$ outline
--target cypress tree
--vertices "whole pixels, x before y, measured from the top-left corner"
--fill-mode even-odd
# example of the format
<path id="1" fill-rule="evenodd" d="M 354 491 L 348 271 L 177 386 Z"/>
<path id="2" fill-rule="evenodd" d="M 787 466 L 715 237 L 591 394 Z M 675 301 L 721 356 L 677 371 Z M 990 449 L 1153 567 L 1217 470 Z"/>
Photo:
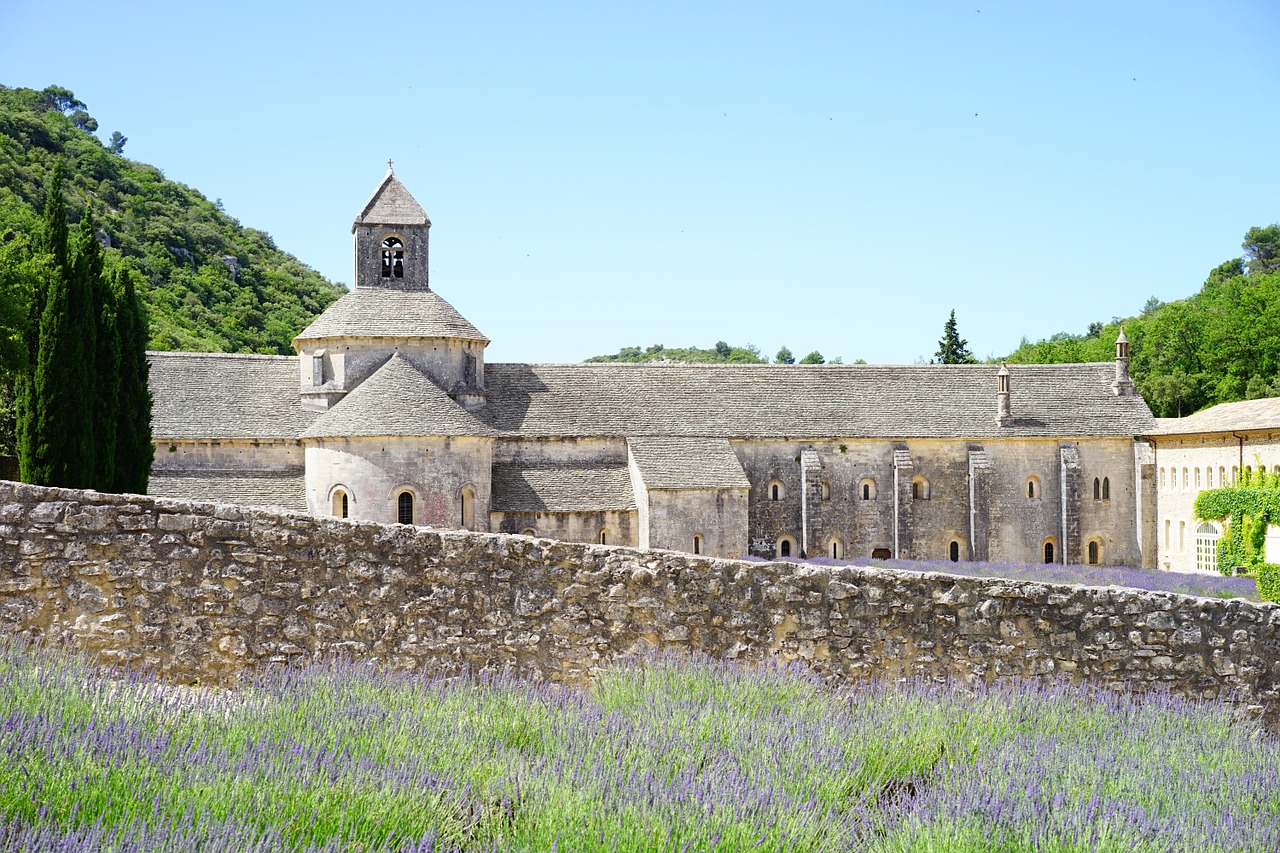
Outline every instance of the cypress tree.
<path id="1" fill-rule="evenodd" d="M 146 346 L 149 335 L 146 311 L 135 289 L 134 278 L 129 270 L 121 266 L 116 269 L 113 290 L 115 297 L 120 359 L 119 364 L 120 379 L 117 410 L 114 475 L 110 491 L 145 494 L 154 453 L 151 441 L 151 397 L 148 386 L 149 364 L 146 357 Z"/>
<path id="2" fill-rule="evenodd" d="M 78 487 L 104 489 L 108 484 L 99 480 L 99 436 L 115 424 L 114 412 L 100 412 L 101 387 L 117 381 L 105 375 L 110 366 L 97 361 L 101 354 L 98 341 L 102 310 L 110 300 L 106 294 L 105 267 L 102 247 L 97 240 L 91 208 L 87 205 L 73 241 L 72 274 L 69 278 L 70 327 L 74 336 L 73 358 L 67 378 L 67 387 L 79 389 L 79 406 L 68 414 L 74 429 L 68 451 L 79 454 L 74 466 L 78 473 Z"/>

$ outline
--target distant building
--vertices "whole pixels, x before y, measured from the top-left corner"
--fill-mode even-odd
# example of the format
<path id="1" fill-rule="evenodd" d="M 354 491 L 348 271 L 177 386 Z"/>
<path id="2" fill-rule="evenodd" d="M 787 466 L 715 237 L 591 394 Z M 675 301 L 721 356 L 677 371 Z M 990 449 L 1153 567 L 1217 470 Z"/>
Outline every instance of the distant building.
<path id="1" fill-rule="evenodd" d="M 1217 571 L 1216 546 L 1224 528 L 1217 522 L 1196 520 L 1193 503 L 1200 491 L 1232 485 L 1240 480 L 1241 472 L 1250 473 L 1258 468 L 1280 473 L 1280 397 L 1221 404 L 1186 417 L 1159 419 L 1150 437 L 1155 445 L 1158 473 L 1158 503 L 1159 567 L 1176 571 Z"/>
<path id="2" fill-rule="evenodd" d="M 485 364 L 486 337 L 429 286 L 428 217 L 404 186 L 389 171 L 355 220 L 355 287 L 296 337 L 297 357 L 172 353 L 152 354 L 156 457 L 153 494 L 282 506 L 314 514 L 686 551 L 718 556 L 844 556 L 1155 565 L 1153 510 L 1156 478 L 1145 436 L 1155 422 L 1128 377 L 1128 342 L 1120 339 L 1115 363 L 1060 365 L 911 365 Z"/>

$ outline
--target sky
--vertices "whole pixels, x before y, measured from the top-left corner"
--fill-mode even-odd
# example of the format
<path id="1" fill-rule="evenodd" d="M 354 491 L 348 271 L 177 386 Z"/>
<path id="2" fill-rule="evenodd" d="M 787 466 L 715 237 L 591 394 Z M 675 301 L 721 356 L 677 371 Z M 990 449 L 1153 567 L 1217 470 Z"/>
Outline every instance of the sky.
<path id="1" fill-rule="evenodd" d="M 1272 0 L 1073 2 L 631 2 L 303 3 L 224 0 L 216 4 L 60 1 L 56 20 L 46 4 L 0 0 L 0 85 L 70 88 L 98 121 L 101 139 L 118 130 L 128 138 L 124 153 L 201 192 L 332 280 L 352 283 L 352 221 L 387 169 L 387 160 L 431 217 L 431 286 L 491 339 L 487 361 L 570 362 L 630 346 L 711 346 L 717 341 L 883 363 L 913 363 L 933 356 L 950 310 L 977 357 L 1001 357 L 1020 343 L 1138 313 L 1151 296 L 1167 302 L 1195 294 L 1212 267 L 1237 256 L 1248 228 L 1280 221 L 1279 5 Z"/>

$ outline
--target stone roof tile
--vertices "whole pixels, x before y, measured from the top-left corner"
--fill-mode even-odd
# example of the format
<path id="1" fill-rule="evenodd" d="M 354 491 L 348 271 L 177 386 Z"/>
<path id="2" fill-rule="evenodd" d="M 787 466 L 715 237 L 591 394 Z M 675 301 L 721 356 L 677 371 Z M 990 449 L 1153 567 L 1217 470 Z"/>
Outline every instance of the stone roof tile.
<path id="1" fill-rule="evenodd" d="M 487 338 L 444 299 L 432 290 L 401 290 L 378 287 L 358 287 L 337 300 L 296 337 L 295 341 L 329 338 L 377 337 L 442 337 L 488 342 Z"/>
<path id="2" fill-rule="evenodd" d="M 451 398 L 407 360 L 397 353 L 333 407 L 318 417 L 302 434 L 303 438 L 358 436 L 490 436 L 494 432 Z"/>
<path id="3" fill-rule="evenodd" d="M 492 467 L 492 486 L 491 499 L 493 512 L 562 512 L 615 510 L 628 511 L 637 509 L 627 466 L 619 464 L 588 463 L 538 464 L 495 462 Z"/>
<path id="4" fill-rule="evenodd" d="M 486 364 L 487 421 L 501 432 L 522 436 L 699 436 L 729 438 L 1001 438 L 1141 435 L 1152 429 L 1155 421 L 1141 396 L 1115 396 L 1113 364 L 1010 365 L 1013 426 L 1001 428 L 996 421 L 996 367 L 991 365 L 802 365 L 506 364 Z"/>
<path id="5" fill-rule="evenodd" d="M 727 439 L 715 438 L 665 436 L 629 437 L 627 445 L 648 489 L 718 489 L 749 488 L 750 484 L 737 457 Z"/>
<path id="6" fill-rule="evenodd" d="M 431 225 L 425 212 L 404 185 L 396 177 L 389 170 L 357 216 L 352 230 L 361 225 Z"/>
<path id="7" fill-rule="evenodd" d="M 304 471 L 300 468 L 295 470 L 262 472 L 246 471 L 154 471 L 148 483 L 148 495 L 160 497 L 264 507 L 280 507 L 291 511 L 306 512 Z"/>
<path id="8" fill-rule="evenodd" d="M 186 353 L 152 352 L 147 355 L 150 363 L 149 384 L 153 400 L 152 431 L 154 439 L 208 439 L 231 438 L 258 439 L 295 439 L 315 419 L 316 414 L 301 408 L 299 395 L 300 381 L 297 357 L 214 353 Z"/>
<path id="9" fill-rule="evenodd" d="M 1154 429 L 1148 433 L 1154 436 L 1258 430 L 1280 430 L 1280 397 L 1275 397 L 1228 403 L 1223 403 L 1182 418 L 1159 418 Z"/>

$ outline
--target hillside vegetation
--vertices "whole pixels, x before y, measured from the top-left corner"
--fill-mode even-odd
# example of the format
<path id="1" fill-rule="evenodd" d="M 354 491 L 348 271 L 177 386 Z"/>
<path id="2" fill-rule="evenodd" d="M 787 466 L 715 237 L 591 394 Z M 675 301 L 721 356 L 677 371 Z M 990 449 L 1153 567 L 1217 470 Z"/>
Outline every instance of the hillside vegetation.
<path id="1" fill-rule="evenodd" d="M 1241 245 L 1245 256 L 1225 262 L 1211 271 L 1201 290 L 1191 297 L 1166 304 L 1151 298 L 1139 316 L 1092 324 L 1085 334 L 1060 333 L 1034 344 L 1025 340 L 1006 360 L 1011 363 L 1058 363 L 1104 361 L 1114 358 L 1115 342 L 1122 324 L 1131 345 L 1131 374 L 1156 416 L 1179 417 L 1213 404 L 1280 395 L 1280 225 L 1250 228 Z"/>
<path id="2" fill-rule="evenodd" d="M 54 85 L 41 91 L 0 86 L 0 245 L 23 241 L 36 230 L 54 162 L 61 161 L 66 171 L 66 206 L 75 227 L 88 205 L 97 224 L 99 240 L 107 245 L 107 265 L 120 262 L 142 274 L 148 283 L 141 293 L 149 314 L 151 349 L 292 354 L 291 340 L 306 324 L 345 291 L 279 248 L 265 231 L 245 227 L 196 190 L 165 178 L 160 169 L 122 156 L 127 139 L 117 131 L 105 145 L 94 134 L 99 125 L 73 93 Z"/>

